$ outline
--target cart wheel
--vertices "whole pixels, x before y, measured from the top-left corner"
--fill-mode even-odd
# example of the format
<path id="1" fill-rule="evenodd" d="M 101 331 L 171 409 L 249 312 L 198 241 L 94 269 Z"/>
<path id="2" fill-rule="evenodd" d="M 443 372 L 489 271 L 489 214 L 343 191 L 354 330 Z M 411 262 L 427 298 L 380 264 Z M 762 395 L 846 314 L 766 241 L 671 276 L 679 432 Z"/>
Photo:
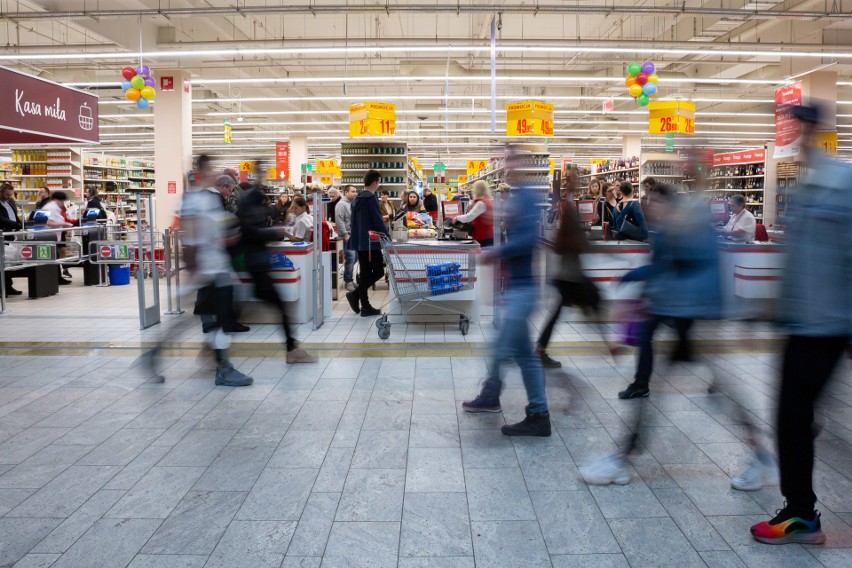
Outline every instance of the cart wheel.
<path id="1" fill-rule="evenodd" d="M 389 338 L 390 334 L 391 328 L 390 324 L 389 324 L 381 326 L 378 330 L 378 335 L 380 339 L 384 340 Z"/>
<path id="2" fill-rule="evenodd" d="M 384 314 L 384 315 L 376 320 L 375 324 L 378 330 L 379 329 L 386 325 L 390 325 L 389 323 L 387 314 Z"/>
<path id="3" fill-rule="evenodd" d="M 468 318 L 464 317 L 462 317 L 459 324 L 459 328 L 463 336 L 465 336 L 468 334 L 469 328 L 470 323 Z"/>

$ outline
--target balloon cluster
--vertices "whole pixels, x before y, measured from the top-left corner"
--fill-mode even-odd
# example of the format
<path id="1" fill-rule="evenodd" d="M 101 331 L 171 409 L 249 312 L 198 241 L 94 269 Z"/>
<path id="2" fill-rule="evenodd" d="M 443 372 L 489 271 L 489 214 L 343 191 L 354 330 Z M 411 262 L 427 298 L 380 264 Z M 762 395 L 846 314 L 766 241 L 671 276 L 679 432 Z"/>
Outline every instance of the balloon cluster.
<path id="1" fill-rule="evenodd" d="M 647 106 L 650 99 L 657 95 L 657 89 L 658 77 L 654 63 L 649 61 L 641 64 L 633 62 L 628 65 L 628 75 L 625 79 L 625 84 L 628 88 L 630 95 L 634 97 L 638 104 L 643 107 Z"/>
<path id="2" fill-rule="evenodd" d="M 151 75 L 151 69 L 146 65 L 141 65 L 135 69 L 129 66 L 122 68 L 122 74 L 123 80 L 121 85 L 127 99 L 136 102 L 138 109 L 145 109 L 149 107 L 149 101 L 155 98 L 156 94 L 154 87 L 156 84 L 155 80 Z"/>

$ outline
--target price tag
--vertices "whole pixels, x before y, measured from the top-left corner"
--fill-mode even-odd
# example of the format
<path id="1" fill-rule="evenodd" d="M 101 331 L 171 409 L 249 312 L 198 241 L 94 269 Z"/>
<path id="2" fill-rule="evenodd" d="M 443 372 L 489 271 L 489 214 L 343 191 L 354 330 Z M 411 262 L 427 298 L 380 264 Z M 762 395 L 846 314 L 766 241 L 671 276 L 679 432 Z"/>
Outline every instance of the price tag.
<path id="1" fill-rule="evenodd" d="M 488 167 L 488 160 L 467 160 L 466 172 L 468 176 L 474 175 Z"/>
<path id="2" fill-rule="evenodd" d="M 337 163 L 335 159 L 318 159 L 316 162 L 316 170 L 317 174 L 334 174 L 338 168 Z"/>
<path id="3" fill-rule="evenodd" d="M 325 185 L 332 185 L 333 183 L 333 175 L 319 175 L 319 180 L 320 184 Z"/>
<path id="4" fill-rule="evenodd" d="M 694 135 L 695 131 L 695 104 L 691 102 L 678 100 L 679 101 L 651 101 L 648 106 L 649 110 L 649 134 L 672 134 L 676 133 Z"/>
<path id="5" fill-rule="evenodd" d="M 837 131 L 824 131 L 815 133 L 815 142 L 818 148 L 828 155 L 834 156 L 837 154 L 838 144 L 838 135 Z"/>
<path id="6" fill-rule="evenodd" d="M 350 121 L 349 133 L 351 138 L 366 136 L 394 136 L 396 131 L 396 109 L 394 103 L 370 102 L 352 104 L 349 109 Z"/>
<path id="7" fill-rule="evenodd" d="M 254 162 L 250 161 L 241 161 L 240 164 L 240 170 L 241 172 L 252 173 L 254 170 Z"/>
<path id="8" fill-rule="evenodd" d="M 467 183 L 468 179 L 468 176 L 466 175 L 459 175 L 458 178 L 458 184 L 463 184 Z"/>
<path id="9" fill-rule="evenodd" d="M 554 135 L 553 111 L 554 105 L 540 101 L 523 101 L 525 102 L 509 103 L 506 108 L 507 112 L 506 136 L 542 136 L 549 137 Z"/>

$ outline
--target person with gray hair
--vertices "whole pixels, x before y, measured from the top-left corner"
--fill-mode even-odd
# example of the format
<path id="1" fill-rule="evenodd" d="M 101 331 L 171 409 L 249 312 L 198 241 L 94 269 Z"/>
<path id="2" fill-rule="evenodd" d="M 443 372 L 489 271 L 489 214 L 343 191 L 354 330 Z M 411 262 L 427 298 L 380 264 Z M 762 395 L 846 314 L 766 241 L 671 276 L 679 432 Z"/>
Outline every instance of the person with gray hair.
<path id="1" fill-rule="evenodd" d="M 338 189 L 331 187 L 328 191 L 328 196 L 331 200 L 327 207 L 326 216 L 328 220 L 331 224 L 336 224 L 336 207 L 341 200 L 341 195 Z"/>
<path id="2" fill-rule="evenodd" d="M 731 217 L 725 227 L 721 230 L 721 234 L 731 239 L 746 242 L 751 242 L 755 239 L 756 226 L 757 222 L 753 214 L 746 209 L 746 201 L 743 195 L 736 194 L 732 196 L 729 200 L 732 213 Z"/>

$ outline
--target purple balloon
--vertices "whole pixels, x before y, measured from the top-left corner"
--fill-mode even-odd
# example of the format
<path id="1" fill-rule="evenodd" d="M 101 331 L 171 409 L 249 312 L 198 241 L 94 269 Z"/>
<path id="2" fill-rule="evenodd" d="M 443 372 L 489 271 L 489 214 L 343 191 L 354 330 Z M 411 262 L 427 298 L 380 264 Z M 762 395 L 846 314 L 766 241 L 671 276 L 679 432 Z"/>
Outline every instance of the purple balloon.
<path id="1" fill-rule="evenodd" d="M 140 66 L 136 68 L 136 73 L 141 76 L 146 77 L 150 75 L 150 68 L 146 65 L 140 65 Z"/>
<path id="2" fill-rule="evenodd" d="M 150 87 L 154 87 L 156 86 L 156 82 L 154 78 L 149 76 L 145 78 L 145 85 Z"/>
<path id="3" fill-rule="evenodd" d="M 642 72 L 643 72 L 649 75 L 653 73 L 655 73 L 656 69 L 654 63 L 649 61 L 643 63 L 641 68 Z"/>

